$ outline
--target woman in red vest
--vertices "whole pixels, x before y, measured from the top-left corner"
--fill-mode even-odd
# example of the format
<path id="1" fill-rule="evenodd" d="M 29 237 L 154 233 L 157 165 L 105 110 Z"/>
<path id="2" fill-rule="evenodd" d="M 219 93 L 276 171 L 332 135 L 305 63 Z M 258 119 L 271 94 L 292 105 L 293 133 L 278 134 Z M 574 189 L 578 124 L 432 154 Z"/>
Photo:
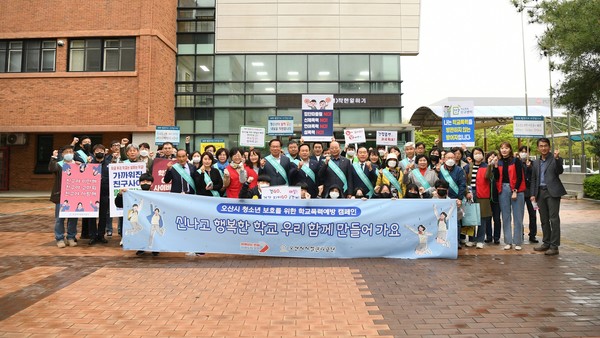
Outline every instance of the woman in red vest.
<path id="1" fill-rule="evenodd" d="M 244 168 L 242 150 L 239 148 L 231 148 L 230 153 L 231 161 L 224 171 L 223 185 L 226 189 L 226 196 L 229 198 L 238 198 L 242 187 L 242 182 L 246 182 L 247 178 L 247 174 Z"/>
<path id="2" fill-rule="evenodd" d="M 481 224 L 477 229 L 477 234 L 475 239 L 477 248 L 481 250 L 484 246 L 484 241 L 488 226 L 491 226 L 492 211 L 490 201 L 491 189 L 491 179 L 493 176 L 493 170 L 488 170 L 488 165 L 485 160 L 483 150 L 477 147 L 472 149 L 471 157 L 473 161 L 469 165 L 467 174 L 475 172 L 474 175 L 475 176 L 474 181 L 471 186 L 471 194 L 474 194 L 475 201 L 480 204 L 481 220 Z"/>
<path id="3" fill-rule="evenodd" d="M 520 159 L 514 159 L 512 147 L 509 142 L 502 142 L 500 148 L 500 158 L 494 165 L 494 175 L 499 178 L 496 183 L 499 194 L 499 199 L 501 211 L 505 245 L 503 250 L 510 250 L 514 244 L 515 250 L 522 250 L 523 236 L 524 193 L 526 188 L 524 170 Z M 511 230 L 511 210 L 514 226 Z"/>

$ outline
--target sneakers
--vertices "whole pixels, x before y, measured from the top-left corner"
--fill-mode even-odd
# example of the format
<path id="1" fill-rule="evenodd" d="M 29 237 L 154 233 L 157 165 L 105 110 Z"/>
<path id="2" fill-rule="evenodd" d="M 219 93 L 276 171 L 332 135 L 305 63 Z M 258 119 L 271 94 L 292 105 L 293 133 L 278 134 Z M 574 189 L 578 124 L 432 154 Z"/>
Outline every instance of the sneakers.
<path id="1" fill-rule="evenodd" d="M 57 240 L 57 247 L 60 248 L 65 248 L 66 246 L 65 241 L 63 240 Z"/>
<path id="2" fill-rule="evenodd" d="M 484 247 L 484 243 L 479 242 L 476 244 L 476 248 L 479 249 L 483 249 Z"/>
<path id="3" fill-rule="evenodd" d="M 532 243 L 539 243 L 539 240 L 536 239 L 536 237 L 529 237 L 529 242 Z"/>
<path id="4" fill-rule="evenodd" d="M 503 249 L 504 250 L 510 250 L 512 246 L 510 245 L 512 244 L 508 244 L 504 246 Z"/>
<path id="5" fill-rule="evenodd" d="M 68 239 L 68 245 L 71 247 L 76 247 L 78 245 L 76 241 L 73 239 Z"/>
<path id="6" fill-rule="evenodd" d="M 522 247 L 518 245 L 516 245 L 515 248 L 515 250 L 520 251 L 522 250 Z"/>
<path id="7" fill-rule="evenodd" d="M 552 247 L 548 249 L 545 253 L 545 255 L 558 255 L 559 253 L 559 251 L 557 247 Z"/>
<path id="8" fill-rule="evenodd" d="M 475 243 L 470 241 L 467 241 L 465 244 L 466 247 L 471 247 L 475 246 Z"/>
<path id="9" fill-rule="evenodd" d="M 112 231 L 107 231 L 107 235 L 108 237 L 112 237 Z"/>
<path id="10" fill-rule="evenodd" d="M 541 252 L 546 251 L 550 249 L 550 246 L 547 244 L 542 244 L 542 245 L 535 247 L 534 246 L 534 251 L 539 251 Z"/>

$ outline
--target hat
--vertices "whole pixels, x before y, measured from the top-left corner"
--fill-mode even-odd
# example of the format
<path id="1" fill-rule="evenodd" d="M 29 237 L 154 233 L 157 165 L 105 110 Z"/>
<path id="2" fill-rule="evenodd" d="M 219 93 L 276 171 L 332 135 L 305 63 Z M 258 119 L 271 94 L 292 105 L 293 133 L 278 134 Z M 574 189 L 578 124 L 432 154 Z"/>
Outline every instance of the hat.
<path id="1" fill-rule="evenodd" d="M 389 153 L 386 158 L 386 161 L 392 159 L 398 160 L 397 159 L 397 155 L 393 153 Z"/>
<path id="2" fill-rule="evenodd" d="M 413 142 L 407 142 L 404 146 L 405 149 L 409 147 L 413 147 L 413 148 L 415 147 L 415 143 Z"/>

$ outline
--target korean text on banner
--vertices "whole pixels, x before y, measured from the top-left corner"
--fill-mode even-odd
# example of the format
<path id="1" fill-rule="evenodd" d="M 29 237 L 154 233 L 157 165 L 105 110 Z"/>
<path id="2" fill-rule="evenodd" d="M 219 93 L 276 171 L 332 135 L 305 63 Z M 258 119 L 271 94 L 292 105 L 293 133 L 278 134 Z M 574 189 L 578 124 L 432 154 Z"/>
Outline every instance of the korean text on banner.
<path id="1" fill-rule="evenodd" d="M 153 162 L 152 169 L 152 175 L 154 180 L 151 186 L 151 191 L 162 192 L 170 192 L 171 187 L 171 183 L 165 183 L 164 180 L 166 174 L 167 168 L 167 164 L 170 162 L 175 162 L 175 160 L 171 160 L 159 158 L 155 158 Z"/>
<path id="2" fill-rule="evenodd" d="M 354 144 L 367 142 L 366 141 L 365 131 L 364 128 L 359 128 L 355 129 L 345 129 L 344 132 L 345 144 Z"/>
<path id="3" fill-rule="evenodd" d="M 301 122 L 302 128 L 302 136 L 305 142 L 324 142 L 331 141 L 333 135 L 333 119 L 334 99 L 333 95 L 302 95 L 302 118 Z"/>
<path id="4" fill-rule="evenodd" d="M 239 145 L 244 146 L 262 148 L 265 146 L 265 128 L 252 127 L 248 127 L 242 126 L 240 129 Z"/>
<path id="5" fill-rule="evenodd" d="M 409 258 L 457 258 L 456 200 L 446 199 L 413 200 L 409 199 L 348 200 L 315 199 L 287 201 L 283 200 L 224 199 L 182 194 L 164 194 L 146 191 L 127 191 L 124 196 L 124 207 L 130 217 L 124 218 L 124 249 L 129 250 L 188 252 L 198 252 L 314 258 L 349 258 L 372 257 Z M 139 229 L 133 235 L 131 229 Z"/>
<path id="6" fill-rule="evenodd" d="M 377 131 L 376 138 L 376 145 L 382 145 L 395 146 L 397 145 L 398 133 L 397 131 Z"/>
<path id="7" fill-rule="evenodd" d="M 293 122 L 294 124 L 293 116 L 268 116 L 268 123 L 267 134 L 275 136 L 285 136 L 294 134 L 294 129 Z"/>
<path id="8" fill-rule="evenodd" d="M 538 138 L 545 137 L 545 122 L 543 116 L 513 116 L 513 137 L 518 138 Z"/>
<path id="9" fill-rule="evenodd" d="M 109 164 L 109 189 L 110 193 L 109 197 L 110 211 L 110 217 L 122 217 L 122 209 L 117 207 L 114 202 L 116 196 L 121 189 L 136 190 L 140 189 L 139 177 L 146 171 L 146 164 L 143 162 L 135 163 L 117 163 Z"/>
<path id="10" fill-rule="evenodd" d="M 262 188 L 262 200 L 281 200 L 300 199 L 301 188 L 297 186 L 271 186 Z"/>
<path id="11" fill-rule="evenodd" d="M 170 142 L 175 145 L 178 145 L 180 140 L 180 126 L 156 126 L 155 135 L 155 145 L 161 145 L 166 142 Z"/>
<path id="12" fill-rule="evenodd" d="M 63 162 L 61 188 L 61 198 L 59 214 L 60 218 L 98 218 L 100 194 L 101 172 L 102 168 L 101 164 L 78 164 L 74 163 L 68 164 Z"/>
<path id="13" fill-rule="evenodd" d="M 224 139 L 201 139 L 200 142 L 200 153 L 204 153 L 205 150 L 206 152 L 206 147 L 210 145 L 211 145 L 215 147 L 215 151 L 226 147 Z"/>

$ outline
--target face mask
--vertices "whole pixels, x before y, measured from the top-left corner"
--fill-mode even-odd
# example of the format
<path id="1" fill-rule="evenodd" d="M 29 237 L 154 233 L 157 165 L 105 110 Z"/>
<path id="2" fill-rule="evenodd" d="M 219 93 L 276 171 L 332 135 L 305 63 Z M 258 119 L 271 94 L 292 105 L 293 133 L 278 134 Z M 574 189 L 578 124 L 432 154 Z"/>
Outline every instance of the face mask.
<path id="1" fill-rule="evenodd" d="M 105 154 L 103 153 L 95 153 L 95 157 L 98 159 L 103 159 Z"/>
<path id="2" fill-rule="evenodd" d="M 68 153 L 70 154 L 65 154 L 63 157 L 64 160 L 67 161 L 72 161 L 74 156 L 74 154 L 72 154 Z"/>
<path id="3" fill-rule="evenodd" d="M 347 150 L 347 155 L 351 157 L 352 157 L 356 154 L 355 153 L 353 150 L 349 150 L 348 152 Z"/>
<path id="4" fill-rule="evenodd" d="M 420 197 L 418 193 L 415 193 L 407 192 L 406 195 L 407 198 L 418 198 Z"/>
<path id="5" fill-rule="evenodd" d="M 454 159 L 450 159 L 445 161 L 446 166 L 451 167 L 452 167 L 456 164 Z"/>
<path id="6" fill-rule="evenodd" d="M 475 161 L 479 161 L 483 160 L 483 155 L 478 153 L 479 154 L 476 154 L 473 156 L 475 160 Z"/>
<path id="7" fill-rule="evenodd" d="M 199 158 L 201 157 L 193 157 L 192 161 L 194 162 L 192 163 L 199 163 L 201 159 Z"/>
<path id="8" fill-rule="evenodd" d="M 149 191 L 151 187 L 151 184 L 141 184 L 140 186 L 142 190 Z"/>
<path id="9" fill-rule="evenodd" d="M 91 149 L 91 144 L 85 144 L 84 143 L 83 148 L 86 152 L 89 152 Z"/>
<path id="10" fill-rule="evenodd" d="M 436 163 L 438 162 L 440 158 L 439 155 L 430 155 L 430 159 L 432 162 L 436 162 Z"/>
<path id="11" fill-rule="evenodd" d="M 388 163 L 388 167 L 393 168 L 395 168 L 397 164 L 397 162 L 395 161 L 389 161 Z"/>
<path id="12" fill-rule="evenodd" d="M 262 189 L 266 188 L 270 186 L 270 184 L 266 183 L 262 183 L 258 184 L 258 187 Z"/>
<path id="13" fill-rule="evenodd" d="M 140 150 L 140 156 L 145 157 L 149 156 L 149 151 L 147 150 Z"/>
<path id="14" fill-rule="evenodd" d="M 527 158 L 527 153 L 520 153 L 519 155 L 521 159 L 522 160 L 526 160 Z"/>
<path id="15" fill-rule="evenodd" d="M 384 150 L 378 150 L 378 153 L 380 157 L 383 156 L 384 156 L 385 152 Z"/>
<path id="16" fill-rule="evenodd" d="M 391 198 L 391 194 L 389 193 L 382 193 L 381 196 L 383 198 Z"/>
<path id="17" fill-rule="evenodd" d="M 436 190 L 439 197 L 445 197 L 447 194 L 447 190 L 443 189 L 438 189 Z"/>
<path id="18" fill-rule="evenodd" d="M 330 197 L 330 198 L 335 199 L 337 199 L 339 196 L 339 192 L 334 191 L 329 193 Z"/>

